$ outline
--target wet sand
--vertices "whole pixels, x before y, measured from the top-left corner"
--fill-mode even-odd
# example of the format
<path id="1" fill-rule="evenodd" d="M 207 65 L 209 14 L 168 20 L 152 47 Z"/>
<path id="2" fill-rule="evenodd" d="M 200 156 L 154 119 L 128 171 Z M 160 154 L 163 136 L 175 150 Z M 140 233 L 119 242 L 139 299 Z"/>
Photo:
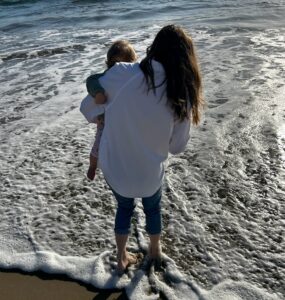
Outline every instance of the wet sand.
<path id="1" fill-rule="evenodd" d="M 40 272 L 29 274 L 17 271 L 17 270 L 9 271 L 11 270 L 0 270 L 0 299 L 11 300 L 66 300 L 64 299 L 73 300 L 126 300 L 128 299 L 124 292 L 117 290 L 99 290 L 90 285 L 83 285 L 77 282 L 71 280 L 65 276 L 57 275 L 51 275 Z"/>

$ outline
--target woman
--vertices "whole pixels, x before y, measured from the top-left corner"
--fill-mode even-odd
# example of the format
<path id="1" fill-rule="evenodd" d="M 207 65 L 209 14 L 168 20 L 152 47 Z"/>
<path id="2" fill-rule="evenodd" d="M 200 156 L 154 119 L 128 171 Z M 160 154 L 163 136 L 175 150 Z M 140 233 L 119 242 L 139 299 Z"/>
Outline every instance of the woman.
<path id="1" fill-rule="evenodd" d="M 152 44 L 147 50 L 147 56 L 139 63 L 119 63 L 106 72 L 98 81 L 108 94 L 108 104 L 105 111 L 105 126 L 101 141 L 99 153 L 99 165 L 118 202 L 118 206 L 115 221 L 115 230 L 118 255 L 118 271 L 123 272 L 134 259 L 126 250 L 126 246 L 134 207 L 134 198 L 141 198 L 146 216 L 146 230 L 150 238 L 149 256 L 154 259 L 160 257 L 161 215 L 160 211 L 161 187 L 164 174 L 163 162 L 167 159 L 168 153 L 176 154 L 184 151 L 189 138 L 190 122 L 198 124 L 200 120 L 200 111 L 203 105 L 201 81 L 201 77 L 191 37 L 180 27 L 173 25 L 167 25 L 159 31 Z"/>

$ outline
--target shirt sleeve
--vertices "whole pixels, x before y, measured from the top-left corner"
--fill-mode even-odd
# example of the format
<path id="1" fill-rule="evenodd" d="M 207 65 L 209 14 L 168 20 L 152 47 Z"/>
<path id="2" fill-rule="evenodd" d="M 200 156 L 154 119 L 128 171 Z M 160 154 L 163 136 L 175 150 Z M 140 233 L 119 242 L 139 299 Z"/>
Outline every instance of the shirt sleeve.
<path id="1" fill-rule="evenodd" d="M 97 93 L 101 92 L 102 93 L 106 92 L 105 91 L 103 87 L 101 85 L 99 81 L 99 78 L 103 76 L 105 73 L 105 72 L 103 73 L 95 74 L 88 77 L 86 81 L 87 92 L 93 97 L 95 97 Z"/>
<path id="2" fill-rule="evenodd" d="M 183 121 L 176 121 L 173 129 L 171 139 L 170 137 L 169 152 L 172 154 L 178 154 L 184 151 L 188 142 L 190 138 L 190 119 L 187 118 Z"/>
<path id="3" fill-rule="evenodd" d="M 112 102 L 112 101 L 124 85 L 129 80 L 136 74 L 138 69 L 139 69 L 139 64 L 137 63 L 116 63 L 116 64 L 105 72 L 103 76 L 99 78 L 99 82 L 104 89 L 107 95 L 108 101 Z"/>

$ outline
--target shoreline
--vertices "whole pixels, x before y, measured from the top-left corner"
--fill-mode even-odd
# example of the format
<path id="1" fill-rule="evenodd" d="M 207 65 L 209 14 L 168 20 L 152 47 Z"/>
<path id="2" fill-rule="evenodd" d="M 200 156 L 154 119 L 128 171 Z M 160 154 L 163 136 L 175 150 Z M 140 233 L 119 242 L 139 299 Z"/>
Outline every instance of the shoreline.
<path id="1" fill-rule="evenodd" d="M 66 300 L 64 299 L 73 300 L 128 300 L 124 290 L 108 289 L 104 290 L 95 288 L 94 286 L 86 284 L 73 280 L 65 275 L 45 273 L 41 271 L 33 272 L 29 273 L 18 269 L 0 269 L 0 298 L 8 300 L 39 300 L 37 299 L 46 300 Z"/>

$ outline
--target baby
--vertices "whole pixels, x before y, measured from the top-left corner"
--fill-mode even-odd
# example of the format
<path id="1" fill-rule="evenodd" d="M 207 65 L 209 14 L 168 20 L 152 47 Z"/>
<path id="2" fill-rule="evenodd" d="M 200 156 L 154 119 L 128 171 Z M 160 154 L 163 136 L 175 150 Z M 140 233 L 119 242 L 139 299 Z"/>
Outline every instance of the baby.
<path id="1" fill-rule="evenodd" d="M 112 67 L 115 63 L 120 62 L 134 62 L 137 60 L 137 56 L 135 50 L 129 42 L 125 40 L 118 40 L 112 44 L 107 53 L 107 61 L 106 59 L 107 70 Z M 87 172 L 87 179 L 93 180 L 95 176 L 97 167 L 98 155 L 99 148 L 101 136 L 104 128 L 104 114 L 97 116 L 95 123 L 97 124 L 97 129 L 93 146 L 90 155 L 90 161 L 89 168 Z M 106 103 L 107 99 L 105 92 L 98 80 L 102 76 L 103 76 L 106 71 L 104 73 L 92 75 L 87 78 L 86 84 L 88 93 L 93 97 L 96 104 L 102 104 Z"/>

